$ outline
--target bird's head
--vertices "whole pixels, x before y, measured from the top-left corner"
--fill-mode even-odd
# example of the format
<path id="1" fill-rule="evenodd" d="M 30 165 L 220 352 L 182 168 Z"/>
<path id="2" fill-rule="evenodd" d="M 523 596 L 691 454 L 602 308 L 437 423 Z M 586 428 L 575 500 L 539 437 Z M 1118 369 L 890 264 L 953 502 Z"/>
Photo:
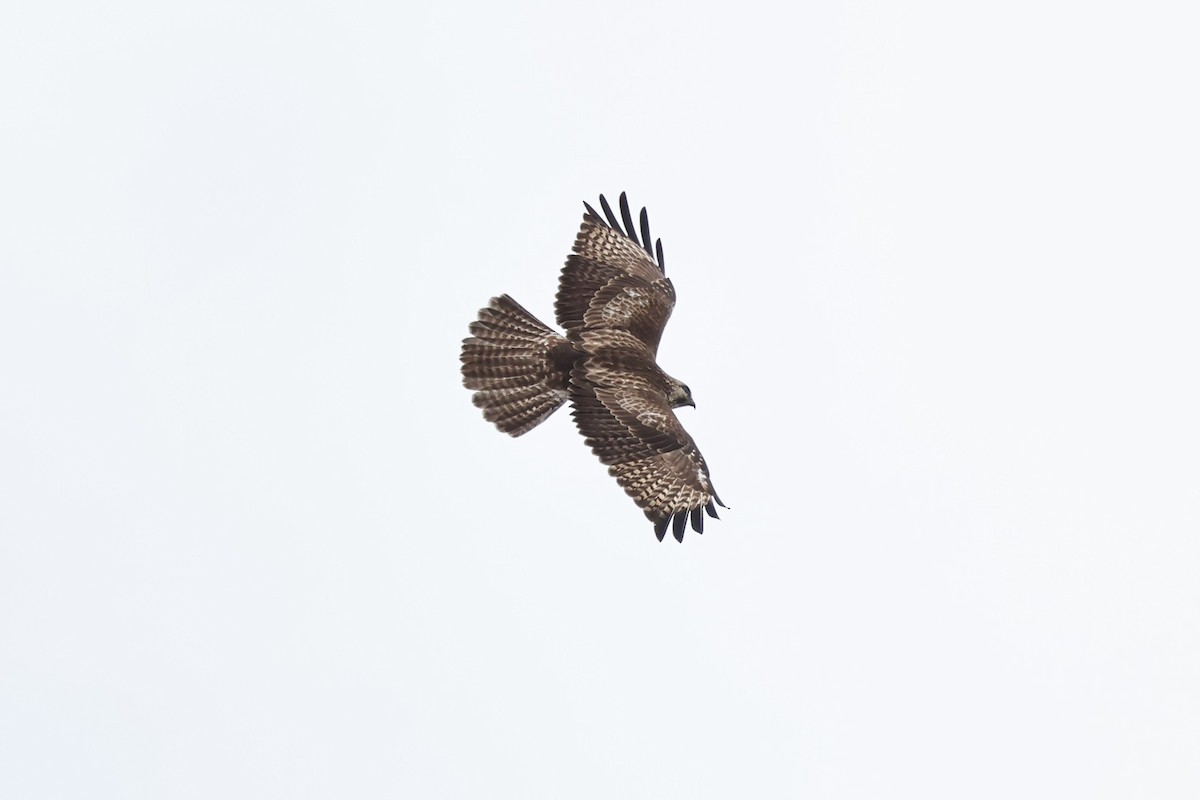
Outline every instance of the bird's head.
<path id="1" fill-rule="evenodd" d="M 669 403 L 672 408 L 678 408 L 684 406 L 690 406 L 695 408 L 695 404 L 689 386 L 671 377 L 669 380 L 670 384 L 667 397 Z"/>

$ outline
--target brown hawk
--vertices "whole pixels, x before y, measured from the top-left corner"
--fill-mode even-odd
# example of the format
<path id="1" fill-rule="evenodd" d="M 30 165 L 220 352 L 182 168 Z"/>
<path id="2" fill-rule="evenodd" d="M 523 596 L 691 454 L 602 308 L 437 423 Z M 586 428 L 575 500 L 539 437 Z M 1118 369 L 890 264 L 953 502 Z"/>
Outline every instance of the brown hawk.
<path id="1" fill-rule="evenodd" d="M 652 248 L 646 209 L 640 211 L 640 243 L 625 194 L 621 193 L 619 222 L 604 196 L 600 197 L 603 219 L 589 204 L 573 248 L 561 273 L 555 306 L 556 318 L 566 337 L 541 322 L 506 294 L 492 299 L 470 326 L 471 336 L 463 341 L 461 358 L 464 385 L 475 392 L 472 400 L 501 431 L 517 437 L 538 425 L 569 399 L 573 417 L 586 442 L 651 521 L 660 542 L 670 524 L 675 538 L 681 543 L 689 520 L 696 533 L 703 533 L 704 511 L 717 518 L 714 502 L 725 507 L 714 490 L 704 458 L 671 409 L 694 404 L 689 387 L 664 372 L 656 362 L 657 347 L 676 300 L 673 284 L 666 276 L 661 239 Z"/>

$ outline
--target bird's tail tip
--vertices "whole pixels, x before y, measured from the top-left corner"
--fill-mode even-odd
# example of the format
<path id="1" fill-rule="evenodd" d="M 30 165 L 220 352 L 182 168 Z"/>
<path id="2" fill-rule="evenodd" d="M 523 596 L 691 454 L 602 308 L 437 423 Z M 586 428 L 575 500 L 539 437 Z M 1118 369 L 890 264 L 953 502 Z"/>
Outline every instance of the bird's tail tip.
<path id="1" fill-rule="evenodd" d="M 506 294 L 492 299 L 470 326 L 471 336 L 462 341 L 461 370 L 464 386 L 474 391 L 473 402 L 498 429 L 513 436 L 518 436 L 537 426 L 565 402 L 568 374 L 556 365 L 554 354 L 568 342 Z"/>

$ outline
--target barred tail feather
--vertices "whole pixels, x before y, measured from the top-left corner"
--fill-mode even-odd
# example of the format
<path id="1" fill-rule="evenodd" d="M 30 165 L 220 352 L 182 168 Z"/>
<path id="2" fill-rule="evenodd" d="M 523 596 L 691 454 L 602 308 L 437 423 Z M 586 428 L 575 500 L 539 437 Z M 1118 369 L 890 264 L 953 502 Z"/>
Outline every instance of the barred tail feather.
<path id="1" fill-rule="evenodd" d="M 485 418 L 509 435 L 518 436 L 537 426 L 565 402 L 573 350 L 567 340 L 537 319 L 507 294 L 491 299 L 488 307 L 481 309 L 477 320 L 470 325 L 471 337 L 463 340 L 461 359 L 464 386 L 475 391 L 472 402 L 483 410 Z"/>

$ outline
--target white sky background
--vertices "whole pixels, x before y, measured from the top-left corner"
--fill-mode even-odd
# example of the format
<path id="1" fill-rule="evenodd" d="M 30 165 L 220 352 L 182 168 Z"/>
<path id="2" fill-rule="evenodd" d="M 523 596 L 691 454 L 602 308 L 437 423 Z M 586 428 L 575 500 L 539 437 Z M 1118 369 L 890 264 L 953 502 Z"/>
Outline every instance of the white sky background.
<path id="1" fill-rule="evenodd" d="M 759 3 L 237 4 L 6 4 L 0 22 L 0 797 L 16 798 L 415 797 L 1193 798 L 1200 795 L 1200 392 L 1197 385 L 1198 29 L 1177 4 L 1042 3 Z M 487 426 L 459 382 L 458 345 L 478 307 L 505 290 L 549 322 L 558 273 L 588 201 L 624 190 L 647 207 L 680 297 L 660 360 L 695 391 L 698 409 L 681 411 L 731 509 L 703 535 L 657 543 L 647 522 L 586 448 L 565 411 L 517 441 Z"/>

